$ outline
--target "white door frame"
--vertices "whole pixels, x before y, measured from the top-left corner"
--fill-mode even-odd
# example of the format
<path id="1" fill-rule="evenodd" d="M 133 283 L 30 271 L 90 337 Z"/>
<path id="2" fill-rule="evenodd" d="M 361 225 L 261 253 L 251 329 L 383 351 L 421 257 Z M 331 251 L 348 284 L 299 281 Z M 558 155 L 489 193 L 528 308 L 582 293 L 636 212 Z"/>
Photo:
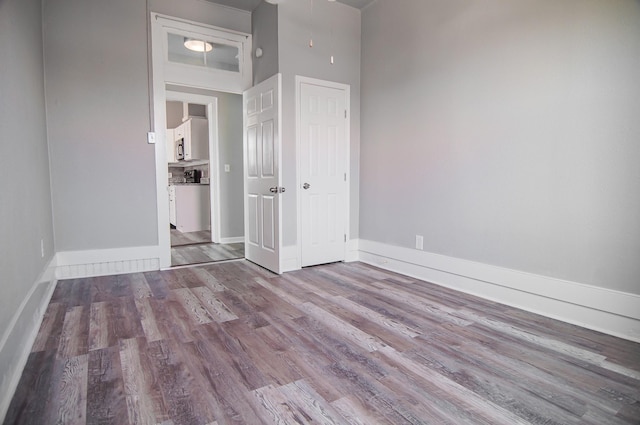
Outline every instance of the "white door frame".
<path id="1" fill-rule="evenodd" d="M 301 149 L 301 84 L 310 84 L 345 91 L 345 97 L 346 119 L 345 128 L 346 148 L 345 153 L 346 157 L 345 159 L 346 165 L 345 169 L 346 175 L 345 229 L 346 239 L 344 246 L 344 251 L 343 262 L 348 258 L 348 249 L 350 238 L 350 205 L 351 195 L 350 191 L 351 175 L 351 137 L 350 114 L 351 110 L 350 105 L 350 85 L 346 84 L 312 78 L 296 75 L 295 80 L 296 134 L 296 187 L 297 209 L 297 269 L 302 268 L 302 243 L 301 239 L 302 233 L 302 184 L 300 171 L 302 167 Z"/>
<path id="2" fill-rule="evenodd" d="M 209 90 L 239 94 L 251 86 L 252 64 L 251 52 L 252 40 L 251 34 L 247 34 L 182 19 L 162 15 L 151 11 L 151 58 L 152 62 L 153 122 L 152 130 L 155 134 L 156 200 L 158 239 L 158 256 L 160 268 L 165 269 L 171 267 L 171 252 L 169 218 L 168 173 L 166 143 L 166 108 L 167 94 L 166 85 L 171 84 L 196 87 Z M 166 61 L 164 34 L 169 27 L 184 30 L 192 30 L 199 33 L 208 33 L 225 34 L 242 44 L 242 59 L 244 64 L 241 76 L 233 80 L 210 78 L 200 78 L 202 73 L 197 72 L 192 76 L 188 68 L 183 66 L 185 73 L 180 81 L 169 81 L 166 77 L 165 69 Z"/>
<path id="3" fill-rule="evenodd" d="M 178 101 L 196 104 L 206 105 L 207 110 L 209 150 L 210 206 L 211 240 L 215 243 L 220 243 L 221 236 L 220 211 L 220 181 L 218 117 L 218 98 L 216 97 L 166 90 L 167 101 Z"/>

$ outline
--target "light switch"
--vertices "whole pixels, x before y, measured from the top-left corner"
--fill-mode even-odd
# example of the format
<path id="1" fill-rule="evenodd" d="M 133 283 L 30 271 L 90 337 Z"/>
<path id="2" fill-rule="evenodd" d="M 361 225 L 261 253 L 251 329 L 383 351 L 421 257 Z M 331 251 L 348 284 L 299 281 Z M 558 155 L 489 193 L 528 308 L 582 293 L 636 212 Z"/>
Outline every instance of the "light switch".
<path id="1" fill-rule="evenodd" d="M 230 173 L 230 166 L 229 164 L 225 164 L 224 167 L 224 171 L 228 173 L 229 171 Z"/>
<path id="2" fill-rule="evenodd" d="M 155 144 L 155 132 L 148 132 L 147 136 L 147 140 L 148 144 Z"/>

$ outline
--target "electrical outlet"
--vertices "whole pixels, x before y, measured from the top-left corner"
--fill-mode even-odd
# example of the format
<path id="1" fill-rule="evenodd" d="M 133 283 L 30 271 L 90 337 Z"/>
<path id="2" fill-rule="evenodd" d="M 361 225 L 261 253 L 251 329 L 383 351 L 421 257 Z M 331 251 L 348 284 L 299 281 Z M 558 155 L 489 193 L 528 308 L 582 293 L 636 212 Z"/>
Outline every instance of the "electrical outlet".
<path id="1" fill-rule="evenodd" d="M 41 245 L 40 243 L 41 253 L 41 258 L 44 258 L 45 254 L 44 249 L 44 241 L 45 240 L 41 239 Z"/>
<path id="2" fill-rule="evenodd" d="M 228 173 L 229 171 L 230 173 L 230 166 L 229 164 L 225 164 L 224 167 L 224 171 Z"/>
<path id="3" fill-rule="evenodd" d="M 424 240 L 422 235 L 416 235 L 415 238 L 415 248 L 419 250 L 423 250 L 424 249 L 423 244 Z"/>

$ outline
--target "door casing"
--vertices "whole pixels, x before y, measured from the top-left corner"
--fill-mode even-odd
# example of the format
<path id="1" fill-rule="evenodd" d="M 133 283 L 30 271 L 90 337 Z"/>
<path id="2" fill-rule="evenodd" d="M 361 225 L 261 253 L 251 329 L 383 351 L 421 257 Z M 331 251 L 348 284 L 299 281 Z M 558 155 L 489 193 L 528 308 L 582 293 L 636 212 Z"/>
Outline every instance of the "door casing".
<path id="1" fill-rule="evenodd" d="M 152 129 L 155 133 L 156 199 L 158 234 L 158 248 L 157 255 L 161 269 L 171 268 L 171 251 L 169 221 L 168 171 L 166 149 L 166 106 L 167 94 L 166 85 L 171 84 L 189 87 L 196 87 L 209 90 L 239 94 L 251 86 L 252 64 L 251 52 L 252 40 L 252 35 L 239 32 L 151 12 L 151 41 L 152 101 Z M 219 34 L 227 34 L 231 37 L 241 40 L 243 48 L 242 59 L 244 63 L 242 81 L 218 81 L 214 78 L 204 79 L 192 77 L 188 67 L 184 67 L 185 72 L 180 81 L 171 81 L 166 78 L 165 69 L 165 44 L 163 36 L 168 27 L 181 29 L 203 34 L 212 33 Z"/>

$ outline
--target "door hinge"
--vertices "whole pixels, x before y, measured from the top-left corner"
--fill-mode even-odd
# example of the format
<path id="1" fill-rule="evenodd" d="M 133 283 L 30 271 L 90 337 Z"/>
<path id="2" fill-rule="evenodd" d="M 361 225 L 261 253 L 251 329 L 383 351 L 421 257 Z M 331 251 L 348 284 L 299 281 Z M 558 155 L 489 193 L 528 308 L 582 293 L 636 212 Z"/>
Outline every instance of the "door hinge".
<path id="1" fill-rule="evenodd" d="M 347 116 L 347 111 L 345 108 L 344 113 L 344 117 L 346 120 Z"/>
<path id="2" fill-rule="evenodd" d="M 344 241 L 346 244 L 347 240 L 347 236 L 348 235 L 344 234 Z"/>
<path id="3" fill-rule="evenodd" d="M 344 180 L 346 183 L 347 180 L 347 176 L 345 172 L 344 174 Z"/>

